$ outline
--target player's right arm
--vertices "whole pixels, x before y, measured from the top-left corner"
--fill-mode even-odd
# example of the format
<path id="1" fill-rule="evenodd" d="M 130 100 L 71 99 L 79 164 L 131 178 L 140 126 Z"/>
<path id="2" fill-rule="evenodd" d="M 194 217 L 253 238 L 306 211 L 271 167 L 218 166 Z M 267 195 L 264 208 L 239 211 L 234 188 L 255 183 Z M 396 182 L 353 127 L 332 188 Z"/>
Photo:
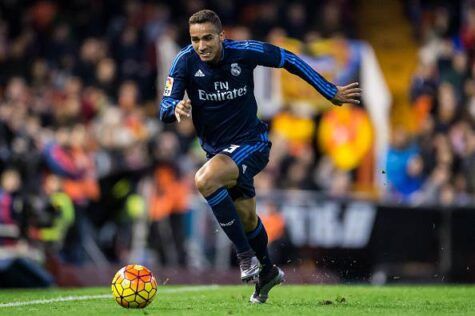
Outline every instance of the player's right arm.
<path id="1" fill-rule="evenodd" d="M 191 111 L 191 103 L 187 100 L 183 100 L 184 95 L 186 88 L 186 83 L 187 65 L 186 60 L 192 49 L 191 45 L 190 45 L 179 52 L 175 58 L 172 64 L 167 78 L 162 100 L 160 104 L 160 120 L 167 123 L 171 123 L 177 120 L 180 121 L 182 116 L 188 116 Z"/>

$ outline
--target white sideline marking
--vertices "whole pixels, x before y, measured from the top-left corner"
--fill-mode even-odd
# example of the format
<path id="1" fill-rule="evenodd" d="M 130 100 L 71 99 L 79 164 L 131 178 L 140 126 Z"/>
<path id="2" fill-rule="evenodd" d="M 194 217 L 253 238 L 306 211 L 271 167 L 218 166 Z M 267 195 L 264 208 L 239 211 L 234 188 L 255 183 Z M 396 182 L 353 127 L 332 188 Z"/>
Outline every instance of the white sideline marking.
<path id="1" fill-rule="evenodd" d="M 28 305 L 45 304 L 53 303 L 57 302 L 76 301 L 88 300 L 101 299 L 112 299 L 112 294 L 101 294 L 99 295 L 92 295 L 72 296 L 68 296 L 49 299 L 41 299 L 28 301 L 7 303 L 0 303 L 0 308 L 9 307 L 15 307 Z M 218 285 L 210 285 L 208 286 L 204 286 L 184 287 L 173 289 L 165 289 L 161 290 L 158 288 L 157 295 L 169 293 L 193 292 L 197 291 L 208 290 L 213 290 L 219 287 Z"/>

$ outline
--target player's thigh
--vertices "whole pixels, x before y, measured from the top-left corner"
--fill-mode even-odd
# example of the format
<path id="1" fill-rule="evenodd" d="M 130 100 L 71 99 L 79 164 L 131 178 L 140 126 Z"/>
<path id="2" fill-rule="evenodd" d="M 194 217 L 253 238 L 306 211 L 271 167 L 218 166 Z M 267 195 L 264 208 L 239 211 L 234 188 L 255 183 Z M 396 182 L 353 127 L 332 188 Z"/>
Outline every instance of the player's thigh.
<path id="1" fill-rule="evenodd" d="M 197 172 L 195 178 L 197 184 L 201 182 L 211 182 L 218 185 L 227 187 L 231 187 L 235 185 L 237 181 L 239 175 L 239 171 L 237 166 L 233 160 L 229 157 L 221 154 L 217 154 L 206 162 Z"/>
<path id="2" fill-rule="evenodd" d="M 249 199 L 255 197 L 254 176 L 264 169 L 268 162 L 271 145 L 269 142 L 258 142 L 256 143 L 250 143 L 239 147 L 244 149 L 242 151 L 236 150 L 231 154 L 231 157 L 238 167 L 240 173 L 238 177 L 236 186 L 229 189 L 229 193 L 233 200 L 237 200 L 239 198 Z M 229 155 L 226 151 L 224 154 Z"/>
<path id="3" fill-rule="evenodd" d="M 258 221 L 256 211 L 256 198 L 255 197 L 251 198 L 239 198 L 234 200 L 234 204 L 238 213 L 242 223 L 246 232 L 252 231 L 257 225 Z"/>

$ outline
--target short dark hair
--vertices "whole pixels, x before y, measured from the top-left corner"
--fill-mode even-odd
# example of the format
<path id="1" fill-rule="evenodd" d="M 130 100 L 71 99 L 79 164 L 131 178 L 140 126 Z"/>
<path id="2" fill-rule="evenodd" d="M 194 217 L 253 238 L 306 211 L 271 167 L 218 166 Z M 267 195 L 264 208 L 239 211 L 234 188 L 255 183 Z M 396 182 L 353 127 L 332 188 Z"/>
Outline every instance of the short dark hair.
<path id="1" fill-rule="evenodd" d="M 208 23 L 208 22 L 214 25 L 218 31 L 219 32 L 223 31 L 222 30 L 222 25 L 221 21 L 219 17 L 214 11 L 205 9 L 206 10 L 201 10 L 193 14 L 189 19 L 189 25 L 196 24 Z"/>

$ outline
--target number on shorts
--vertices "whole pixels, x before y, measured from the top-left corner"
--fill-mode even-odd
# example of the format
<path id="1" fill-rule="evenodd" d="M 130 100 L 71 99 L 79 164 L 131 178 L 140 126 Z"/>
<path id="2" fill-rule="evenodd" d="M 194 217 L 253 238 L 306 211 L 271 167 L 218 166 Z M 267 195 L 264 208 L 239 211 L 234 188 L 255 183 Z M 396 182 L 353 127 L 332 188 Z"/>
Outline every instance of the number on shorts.
<path id="1" fill-rule="evenodd" d="M 225 152 L 232 153 L 239 147 L 241 146 L 239 145 L 231 145 L 231 146 L 223 150 Z"/>

